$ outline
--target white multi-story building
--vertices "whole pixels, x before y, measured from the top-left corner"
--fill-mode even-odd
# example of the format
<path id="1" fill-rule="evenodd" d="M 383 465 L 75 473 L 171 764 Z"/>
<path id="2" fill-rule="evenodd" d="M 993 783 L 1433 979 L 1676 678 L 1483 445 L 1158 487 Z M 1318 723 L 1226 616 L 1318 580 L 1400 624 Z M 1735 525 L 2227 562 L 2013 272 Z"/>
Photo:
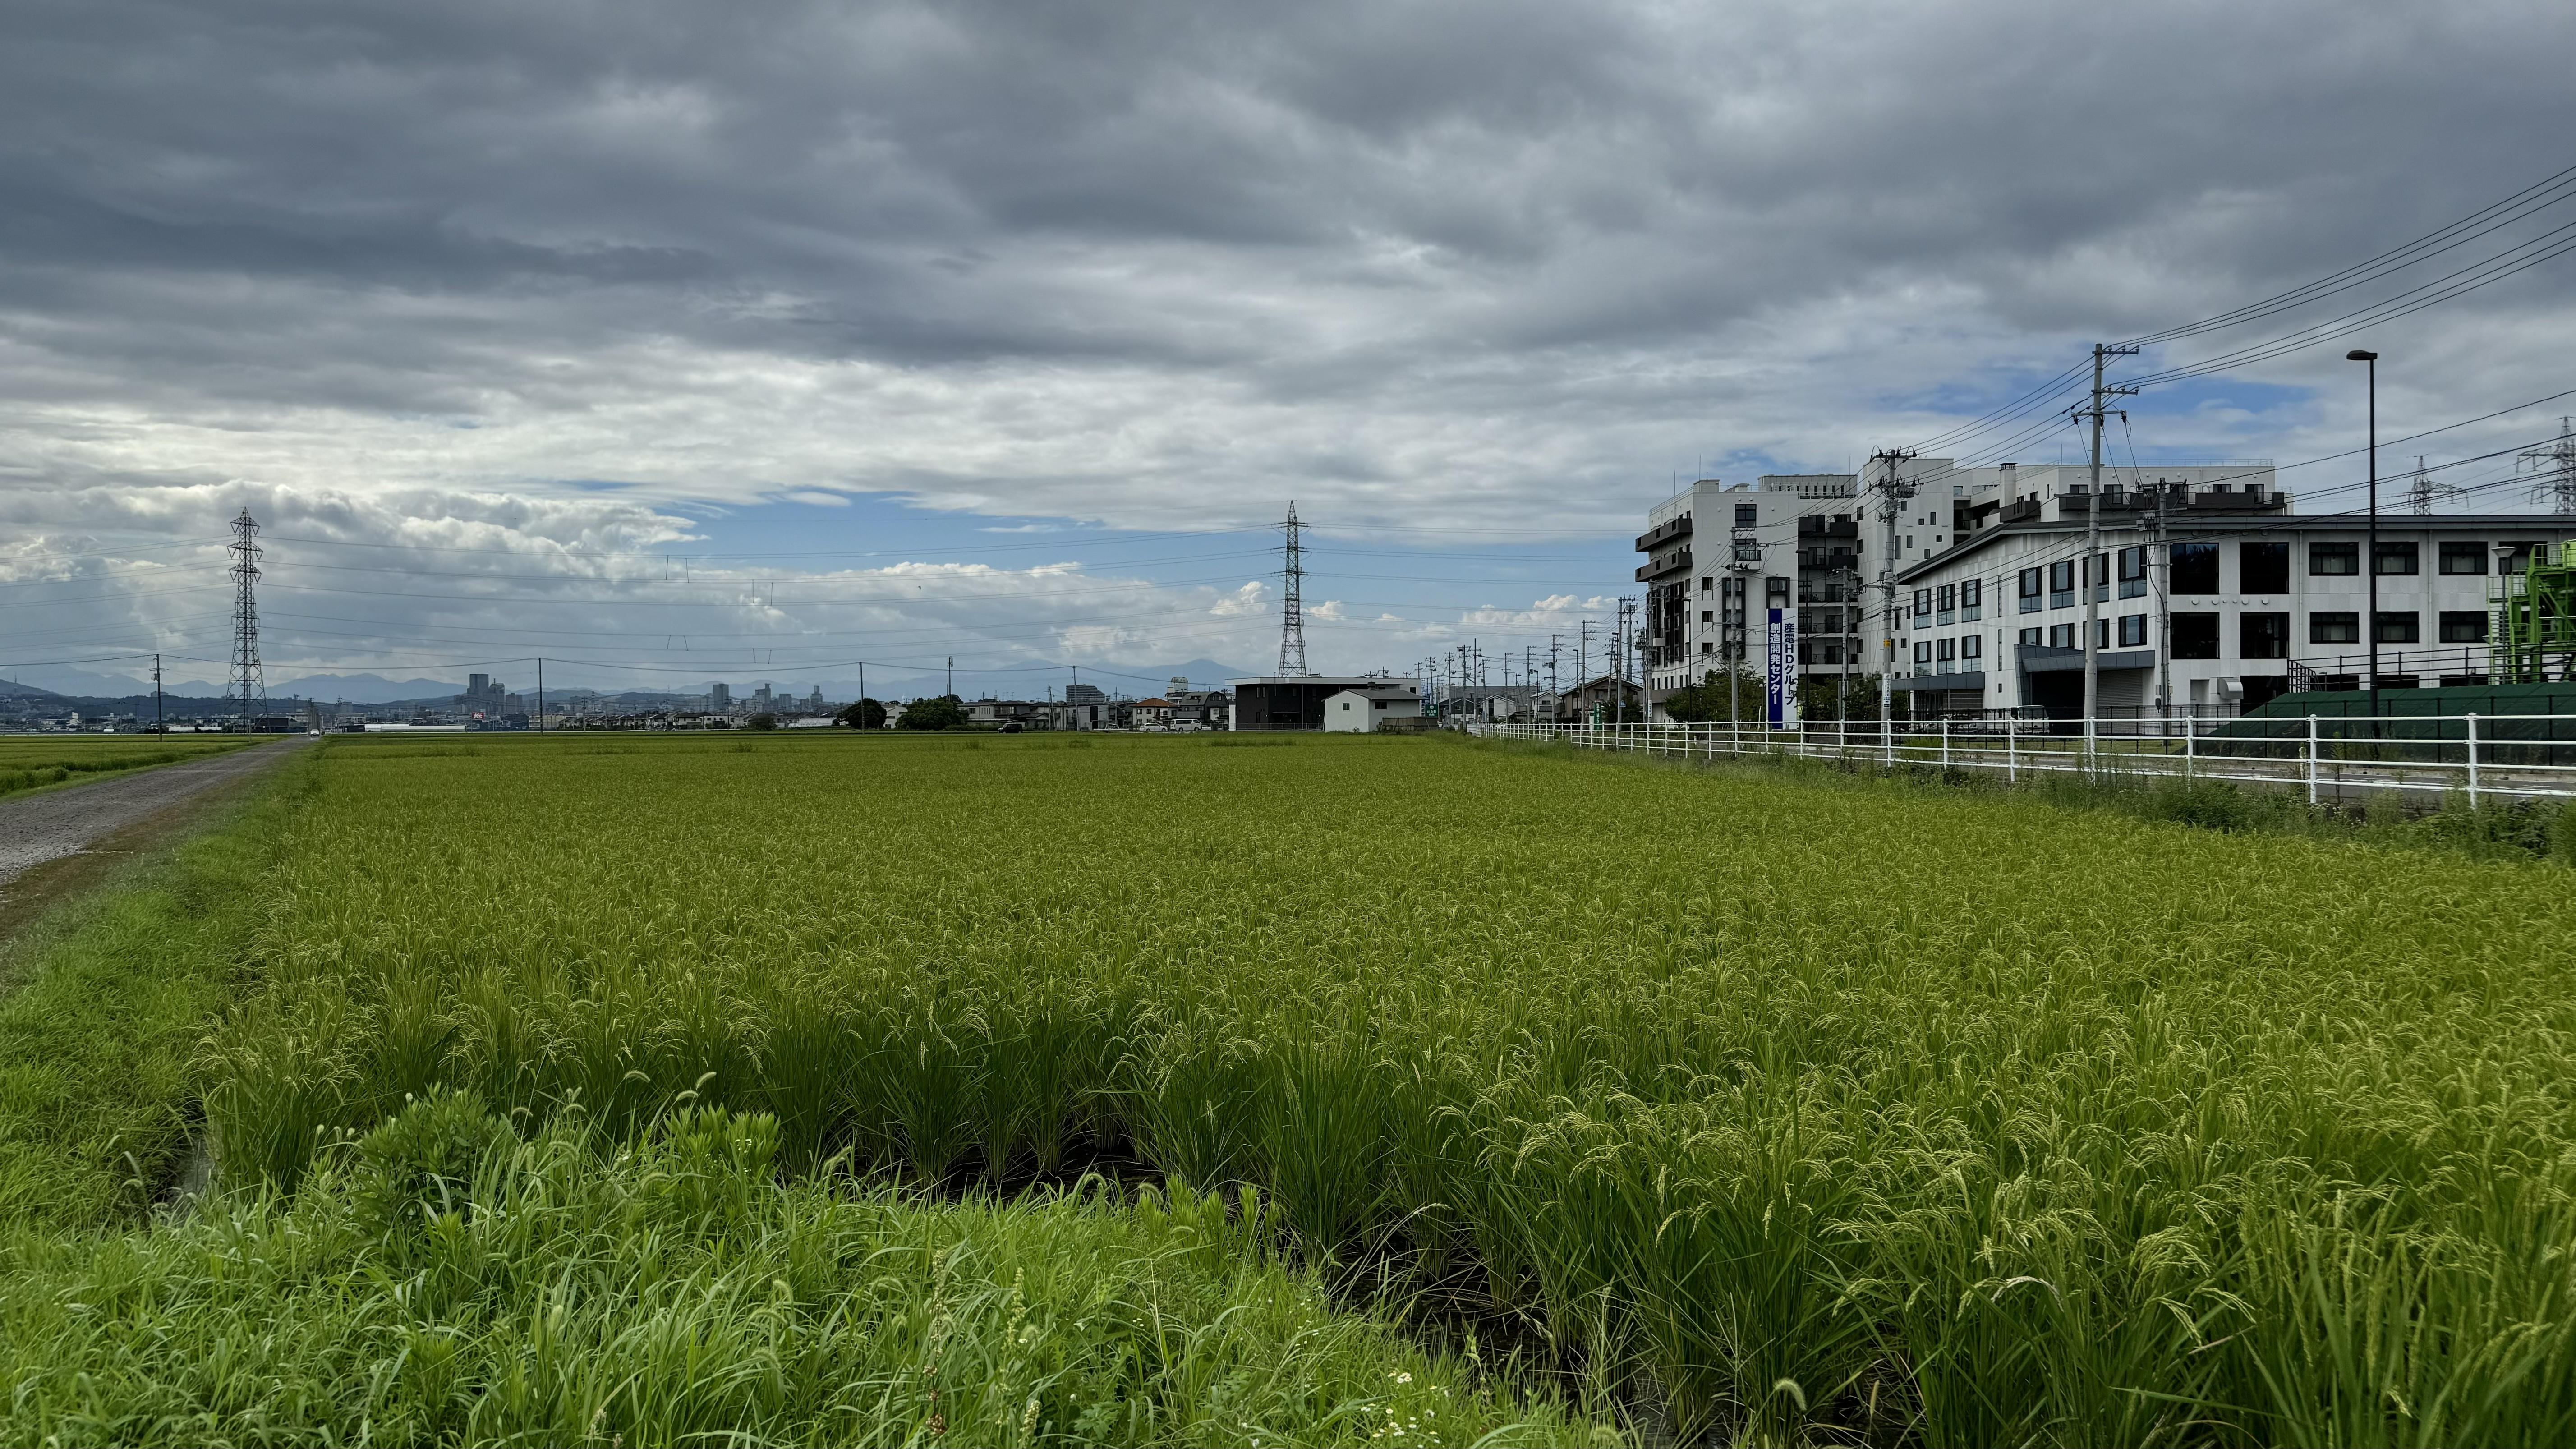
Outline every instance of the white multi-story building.
<path id="1" fill-rule="evenodd" d="M 1636 539 L 1636 550 L 1649 556 L 1634 577 L 1648 586 L 1642 620 L 1647 687 L 1656 696 L 1700 681 L 1710 671 L 1733 667 L 1761 672 L 1768 645 L 1768 610 L 1796 615 L 1802 673 L 1850 673 L 1860 668 L 1861 506 L 1853 474 L 1763 475 L 1752 485 L 1701 479 L 1650 511 L 1648 531 Z"/>
<path id="2" fill-rule="evenodd" d="M 2528 514 L 2380 515 L 2375 552 L 2367 547 L 2368 519 L 2353 513 L 2300 517 L 2263 464 L 2145 470 L 2159 476 L 2104 484 L 2099 548 L 2087 563 L 2088 472 L 2076 466 L 2030 469 L 1985 496 L 1959 495 L 1944 529 L 1929 524 L 1940 486 L 1929 479 L 1900 507 L 1926 545 L 1909 548 L 1896 576 L 1898 688 L 1913 693 L 1915 714 L 2035 710 L 2066 719 L 2082 713 L 2086 592 L 2093 594 L 2098 711 L 2111 716 L 2156 712 L 2235 713 L 2297 688 L 2366 688 L 2374 636 L 2382 688 L 2487 682 L 2491 582 L 2501 568 L 2519 568 L 2534 546 L 2576 533 L 2576 518 Z M 2368 603 L 2373 574 L 2380 588 L 2376 615 Z"/>

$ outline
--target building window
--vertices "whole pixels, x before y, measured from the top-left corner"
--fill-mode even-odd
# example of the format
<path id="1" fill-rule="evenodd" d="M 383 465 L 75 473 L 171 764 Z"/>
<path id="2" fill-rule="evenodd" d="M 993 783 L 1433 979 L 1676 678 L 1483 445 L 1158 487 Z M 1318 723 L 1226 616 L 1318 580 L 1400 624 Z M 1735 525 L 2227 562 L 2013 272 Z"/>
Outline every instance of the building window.
<path id="1" fill-rule="evenodd" d="M 1968 579 L 1960 585 L 1960 608 L 1962 621 L 1974 622 L 1980 618 L 1981 604 L 1981 579 Z"/>
<path id="2" fill-rule="evenodd" d="M 2487 549 L 2482 541 L 2445 541 L 2439 544 L 2439 572 L 2444 575 L 2484 575 L 2487 571 Z"/>
<path id="3" fill-rule="evenodd" d="M 2508 573 L 2519 573 L 2526 572 L 2533 556 L 2546 546 L 2538 541 L 2513 541 L 2498 545 L 2499 551 L 2505 551 L 2508 555 L 2498 563 L 2500 571 Z"/>
<path id="4" fill-rule="evenodd" d="M 2054 649 L 2069 649 L 2078 647 L 2076 639 L 2076 625 L 2069 623 L 2048 626 L 2048 647 Z"/>
<path id="5" fill-rule="evenodd" d="M 2022 569 L 2019 574 L 2019 613 L 2038 612 L 2042 607 L 2043 585 L 2043 571 L 2038 567 Z"/>
<path id="6" fill-rule="evenodd" d="M 1714 623 L 1714 610 L 1702 610 L 1700 613 L 1700 622 L 1704 624 Z"/>
<path id="7" fill-rule="evenodd" d="M 2146 561 L 2147 550 L 2143 545 L 2119 550 L 2117 556 L 2117 576 L 2119 584 L 2119 596 L 2123 599 L 2142 596 L 2147 592 Z"/>
<path id="8" fill-rule="evenodd" d="M 2220 592 L 2219 548 L 2217 544 L 2208 542 L 2175 543 L 2169 547 L 2170 591 L 2175 596 L 2212 595 Z M 2176 657 L 2213 657 L 2217 656 L 2183 656 L 2178 653 Z"/>
<path id="9" fill-rule="evenodd" d="M 2311 542 L 2309 549 L 2310 576 L 2358 576 L 2359 544 L 2352 541 L 2335 542 Z"/>
<path id="10" fill-rule="evenodd" d="M 2074 601 L 2075 577 L 2075 563 L 2071 560 L 2049 564 L 2049 602 L 2051 608 L 2071 607 Z"/>
<path id="11" fill-rule="evenodd" d="M 2248 660 L 2283 659 L 2289 656 L 2290 616 L 2286 613 L 2264 612 L 2246 612 L 2240 615 L 2240 657 Z"/>
<path id="12" fill-rule="evenodd" d="M 1704 655 L 1715 653 L 1715 645 L 1714 641 L 1703 641 L 1702 650 Z"/>
<path id="13" fill-rule="evenodd" d="M 1946 664 L 1953 662 L 1956 657 L 1956 641 L 1951 638 L 1943 638 L 1937 642 L 1936 656 L 1941 663 Z"/>
<path id="14" fill-rule="evenodd" d="M 2169 623 L 2172 657 L 2176 659 L 2211 660 L 2219 658 L 2219 615 L 2207 613 L 2177 613 L 2170 616 Z"/>
<path id="15" fill-rule="evenodd" d="M 1932 614 L 1933 589 L 1927 588 L 1919 588 L 1914 591 L 1913 604 L 1913 614 L 1917 622 L 1917 627 L 1922 627 L 1922 622 Z"/>
<path id="16" fill-rule="evenodd" d="M 2148 616 L 2144 614 L 2123 615 L 2119 620 L 2119 645 L 2124 648 L 2142 647 L 2146 644 Z"/>
<path id="17" fill-rule="evenodd" d="M 2420 641 L 2420 615 L 2410 611 L 2381 611 L 2375 615 L 2375 638 L 2379 643 L 2415 643 Z"/>
<path id="18" fill-rule="evenodd" d="M 1960 656 L 1963 661 L 1973 662 L 1981 659 L 1981 636 L 1971 634 L 1960 640 Z"/>
<path id="19" fill-rule="evenodd" d="M 2414 575 L 2419 573 L 2418 544 L 2412 540 L 2393 541 L 2383 540 L 2378 542 L 2374 551 L 2374 573 L 2381 575 Z"/>
<path id="20" fill-rule="evenodd" d="M 1711 576 L 1703 576 L 1701 580 L 1700 587 L 1701 592 L 1712 592 L 1714 580 Z"/>
<path id="21" fill-rule="evenodd" d="M 1930 641 L 1917 641 L 1914 646 L 1914 659 L 1918 666 L 1928 666 L 1932 659 L 1932 645 Z"/>
<path id="22" fill-rule="evenodd" d="M 2440 641 L 2444 643 L 2484 643 L 2488 637 L 2488 615 L 2482 610 L 2442 611 L 2439 616 Z"/>
<path id="23" fill-rule="evenodd" d="M 1734 508 L 1734 522 L 1736 527 L 1750 527 L 1758 524 L 1758 506 L 1753 504 L 1737 504 Z"/>
<path id="24" fill-rule="evenodd" d="M 2321 644 L 2358 643 L 2360 638 L 2359 615 L 2357 611 L 2312 611 L 2310 615 L 2310 642 Z"/>
<path id="25" fill-rule="evenodd" d="M 2283 541 L 2241 542 L 2239 546 L 2240 594 L 2276 595 L 2289 593 L 2290 564 L 2288 544 Z M 2286 656 L 2250 656 L 2246 657 L 2286 657 Z"/>
<path id="26" fill-rule="evenodd" d="M 2112 621 L 2108 619 L 2097 619 L 2094 624 L 2096 637 L 2095 648 L 2099 650 L 2106 650 L 2110 648 Z"/>
<path id="27" fill-rule="evenodd" d="M 1955 585 L 1939 585 L 1937 592 L 1938 623 L 1946 625 L 1957 622 L 1957 589 Z"/>
<path id="28" fill-rule="evenodd" d="M 2042 630 L 2036 627 L 2020 629 L 2017 643 L 2024 647 L 2042 647 Z"/>

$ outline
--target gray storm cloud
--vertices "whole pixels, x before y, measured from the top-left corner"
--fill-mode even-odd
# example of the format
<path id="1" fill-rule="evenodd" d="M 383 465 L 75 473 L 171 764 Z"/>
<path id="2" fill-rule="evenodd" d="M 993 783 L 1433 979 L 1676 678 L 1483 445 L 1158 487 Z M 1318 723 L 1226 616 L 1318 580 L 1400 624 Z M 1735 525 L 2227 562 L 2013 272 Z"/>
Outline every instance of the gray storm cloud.
<path id="1" fill-rule="evenodd" d="M 899 493 L 932 507 L 1170 529 L 1252 523 L 1292 495 L 1344 522 L 1618 529 L 1673 466 L 1839 466 L 1867 447 L 1934 432 L 2082 344 L 2204 314 L 2328 271 L 2558 170 L 2576 106 L 2563 72 L 2576 14 L 2562 6 L 2175 5 L 2134 12 L 2041 5 L 1062 4 L 381 6 L 80 2 L 17 5 L 0 56 L 0 478 L 21 527 L 61 530 L 219 494 L 396 529 L 601 506 L 583 484 L 629 484 L 625 529 L 683 529 L 671 506 L 744 504 L 801 490 Z M 2464 417 L 2564 376 L 2570 289 L 2562 268 L 2402 323 L 2419 369 L 2390 369 L 2388 409 Z M 2334 364 L 2301 357 L 2264 375 L 2291 392 L 2171 420 L 2172 443 L 2293 452 L 2348 426 L 2348 402 L 2304 395 Z"/>

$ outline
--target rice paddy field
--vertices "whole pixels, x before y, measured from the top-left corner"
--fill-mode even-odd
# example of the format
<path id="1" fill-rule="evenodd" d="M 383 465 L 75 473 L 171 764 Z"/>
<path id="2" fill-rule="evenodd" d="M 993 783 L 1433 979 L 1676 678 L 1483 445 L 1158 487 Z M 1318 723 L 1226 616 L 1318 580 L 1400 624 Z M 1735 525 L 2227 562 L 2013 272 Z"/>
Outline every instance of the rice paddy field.
<path id="1" fill-rule="evenodd" d="M 104 773 L 167 764 L 246 747 L 261 742 L 253 736 L 41 734 L 28 735 L 0 734 L 0 796 Z"/>
<path id="2" fill-rule="evenodd" d="M 266 810 L 244 927 L 162 1139 L 211 1142 L 214 1181 L 186 1206 L 21 1219 L 0 1262 L 1 1438 L 108 1442 L 332 1438 L 657 1442 L 730 1435 L 806 1442 L 2532 1444 L 2576 1442 L 2576 880 L 2564 865 L 2185 827 L 1899 782 L 1694 771 L 1439 739 L 835 737 L 333 740 L 296 763 Z"/>

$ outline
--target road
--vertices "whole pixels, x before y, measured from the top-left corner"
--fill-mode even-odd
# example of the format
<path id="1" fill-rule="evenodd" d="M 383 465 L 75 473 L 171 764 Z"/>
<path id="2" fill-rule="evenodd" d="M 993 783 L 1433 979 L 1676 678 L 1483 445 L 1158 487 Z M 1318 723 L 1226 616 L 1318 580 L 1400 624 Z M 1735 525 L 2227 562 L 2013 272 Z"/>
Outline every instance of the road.
<path id="1" fill-rule="evenodd" d="M 0 800 L 0 886 L 5 886 L 36 866 L 83 850 L 102 838 L 148 821 L 151 817 L 210 790 L 270 769 L 288 752 L 307 743 L 308 736 L 291 736 L 284 740 L 201 759 L 119 773 L 87 783 Z"/>

